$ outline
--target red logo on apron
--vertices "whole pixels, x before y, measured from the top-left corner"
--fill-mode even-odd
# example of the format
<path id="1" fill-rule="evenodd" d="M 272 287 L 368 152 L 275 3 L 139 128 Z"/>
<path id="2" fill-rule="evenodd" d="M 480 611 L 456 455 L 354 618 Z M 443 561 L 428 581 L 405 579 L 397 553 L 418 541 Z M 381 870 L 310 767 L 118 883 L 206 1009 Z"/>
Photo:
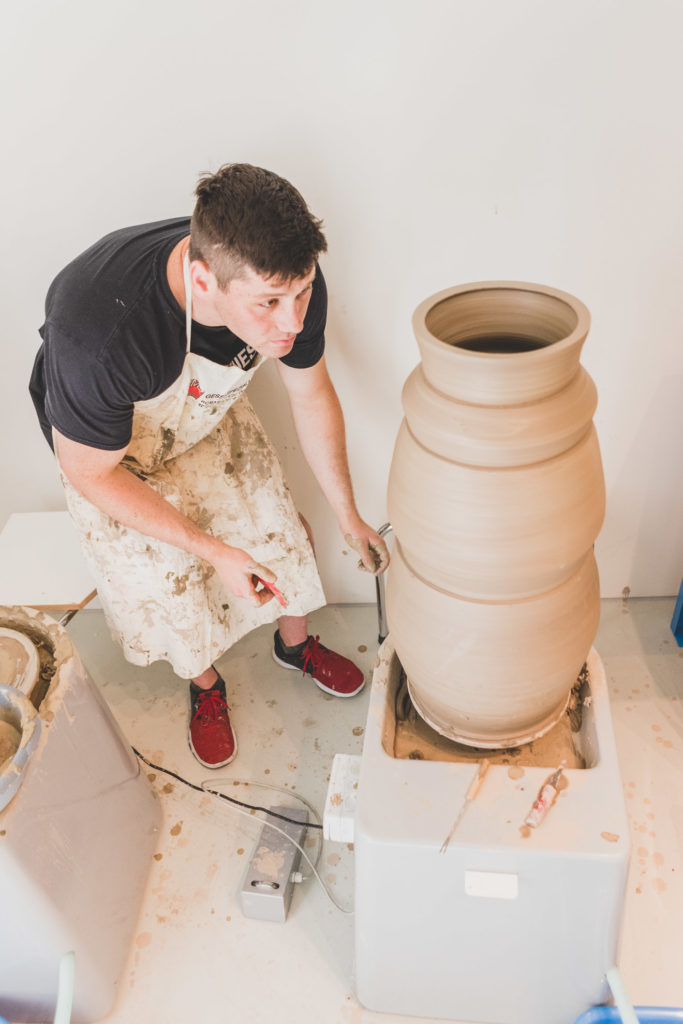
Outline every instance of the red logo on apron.
<path id="1" fill-rule="evenodd" d="M 196 378 L 192 378 L 190 382 L 188 390 L 188 395 L 195 398 L 199 398 L 204 392 L 199 386 L 199 382 Z"/>

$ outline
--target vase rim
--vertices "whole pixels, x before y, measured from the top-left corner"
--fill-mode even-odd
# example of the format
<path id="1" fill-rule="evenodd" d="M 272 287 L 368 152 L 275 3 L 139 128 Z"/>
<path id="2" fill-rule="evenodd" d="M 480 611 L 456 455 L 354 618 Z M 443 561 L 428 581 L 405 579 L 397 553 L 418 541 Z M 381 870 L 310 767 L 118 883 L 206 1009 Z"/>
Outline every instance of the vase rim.
<path id="1" fill-rule="evenodd" d="M 590 312 L 583 302 L 570 293 L 542 284 L 518 281 L 497 281 L 493 280 L 468 283 L 452 286 L 435 293 L 423 300 L 415 309 L 412 320 L 414 331 L 418 340 L 455 352 L 462 356 L 488 360 L 495 359 L 537 359 L 549 350 L 556 352 L 583 342 L 589 330 L 591 321 Z M 453 298 L 479 292 L 488 292 L 502 292 L 511 291 L 536 293 L 546 299 L 553 299 L 568 307 L 576 318 L 576 324 L 565 336 L 528 351 L 504 352 L 490 352 L 473 350 L 442 339 L 427 326 L 429 315 L 441 304 Z"/>

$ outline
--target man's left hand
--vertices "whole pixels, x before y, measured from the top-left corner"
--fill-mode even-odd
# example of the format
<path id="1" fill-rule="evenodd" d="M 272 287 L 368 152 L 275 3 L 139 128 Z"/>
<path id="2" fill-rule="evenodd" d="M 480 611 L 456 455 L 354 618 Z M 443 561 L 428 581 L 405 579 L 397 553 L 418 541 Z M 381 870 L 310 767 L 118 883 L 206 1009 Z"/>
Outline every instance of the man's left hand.
<path id="1" fill-rule="evenodd" d="M 360 555 L 359 568 L 376 576 L 382 574 L 388 566 L 390 561 L 390 555 L 386 544 L 376 531 L 362 521 L 350 532 L 344 533 L 344 538 L 351 548 Z"/>

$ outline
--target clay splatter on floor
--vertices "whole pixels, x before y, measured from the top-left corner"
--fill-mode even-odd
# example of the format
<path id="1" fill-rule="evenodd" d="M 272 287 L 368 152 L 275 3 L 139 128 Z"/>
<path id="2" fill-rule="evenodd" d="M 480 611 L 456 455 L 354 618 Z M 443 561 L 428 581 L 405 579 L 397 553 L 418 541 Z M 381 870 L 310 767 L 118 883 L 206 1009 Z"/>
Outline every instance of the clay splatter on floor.
<path id="1" fill-rule="evenodd" d="M 173 837 L 179 835 L 182 830 L 183 822 L 182 820 L 170 829 L 170 833 Z"/>

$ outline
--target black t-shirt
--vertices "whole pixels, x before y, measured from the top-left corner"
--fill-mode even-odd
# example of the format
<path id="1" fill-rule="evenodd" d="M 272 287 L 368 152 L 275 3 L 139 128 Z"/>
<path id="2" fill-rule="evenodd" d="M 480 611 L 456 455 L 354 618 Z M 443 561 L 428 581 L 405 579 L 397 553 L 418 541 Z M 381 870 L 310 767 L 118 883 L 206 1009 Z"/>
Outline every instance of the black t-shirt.
<path id="1" fill-rule="evenodd" d="M 171 293 L 166 274 L 167 261 L 175 244 L 189 234 L 189 218 L 181 218 L 118 230 L 104 237 L 70 263 L 51 284 L 46 301 L 46 319 L 39 332 L 44 340 L 37 354 L 29 388 L 45 436 L 52 447 L 51 426 L 70 439 L 95 448 L 117 451 L 130 442 L 134 403 L 160 395 L 179 377 L 186 352 L 185 314 Z M 315 365 L 324 354 L 327 295 L 323 274 L 318 267 L 303 328 L 289 353 L 280 361 L 297 369 Z M 191 351 L 222 365 L 236 364 L 247 370 L 258 354 L 225 327 L 211 327 L 192 322 Z"/>

